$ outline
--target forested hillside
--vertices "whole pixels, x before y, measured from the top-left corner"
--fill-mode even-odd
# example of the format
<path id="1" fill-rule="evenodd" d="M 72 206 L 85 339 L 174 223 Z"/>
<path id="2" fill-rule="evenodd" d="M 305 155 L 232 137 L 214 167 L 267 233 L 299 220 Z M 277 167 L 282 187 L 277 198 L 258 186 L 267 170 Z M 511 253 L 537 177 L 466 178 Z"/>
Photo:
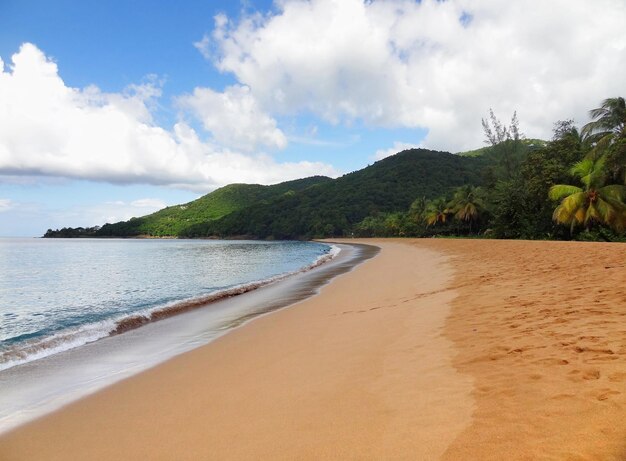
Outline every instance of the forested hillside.
<path id="1" fill-rule="evenodd" d="M 438 152 L 421 149 L 414 149 L 402 152 L 377 162 L 369 167 L 346 175 L 333 181 L 307 188 L 298 193 L 282 196 L 266 203 L 244 208 L 225 216 L 219 220 L 191 226 L 182 232 L 181 236 L 193 237 L 210 236 L 253 236 L 261 238 L 304 238 L 330 236 L 350 235 L 353 227 L 367 216 L 407 209 L 416 197 L 434 198 L 464 184 L 480 185 L 485 164 L 484 158 L 467 158 L 444 152 Z"/>
<path id="2" fill-rule="evenodd" d="M 434 198 L 464 184 L 480 185 L 483 180 L 483 171 L 493 161 L 487 156 L 473 158 L 422 149 L 414 149 L 402 152 L 377 162 L 367 167 L 334 180 L 323 177 L 312 177 L 271 186 L 236 184 L 226 186 L 186 204 L 168 207 L 150 215 L 112 224 L 105 224 L 100 228 L 48 230 L 45 237 L 131 237 L 136 236 L 209 237 L 306 238 L 350 234 L 353 227 L 367 216 L 406 210 L 416 197 Z"/>
<path id="3" fill-rule="evenodd" d="M 140 235 L 161 237 L 166 236 L 177 236 L 191 226 L 215 220 L 235 211 L 255 204 L 275 198 L 287 193 L 296 192 L 316 184 L 321 184 L 332 180 L 326 177 L 318 176 L 286 182 L 270 186 L 243 184 L 233 184 L 223 187 L 196 200 L 182 205 L 171 206 L 152 214 L 113 224 L 106 224 L 96 232 L 96 236 L 136 236 Z"/>

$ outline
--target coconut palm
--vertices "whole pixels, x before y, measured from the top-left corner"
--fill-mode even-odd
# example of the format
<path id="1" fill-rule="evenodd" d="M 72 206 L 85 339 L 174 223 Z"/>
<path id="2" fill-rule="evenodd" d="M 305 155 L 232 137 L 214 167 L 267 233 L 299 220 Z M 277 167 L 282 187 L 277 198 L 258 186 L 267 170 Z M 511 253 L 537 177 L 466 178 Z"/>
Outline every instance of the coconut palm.
<path id="1" fill-rule="evenodd" d="M 425 212 L 428 202 L 426 198 L 423 196 L 414 200 L 410 206 L 409 211 L 410 216 L 417 221 L 421 221 Z"/>
<path id="2" fill-rule="evenodd" d="M 553 200 L 562 200 L 553 213 L 553 219 L 557 222 L 570 225 L 570 232 L 577 225 L 583 225 L 588 229 L 595 222 L 607 225 L 618 231 L 623 230 L 626 225 L 626 206 L 624 202 L 626 198 L 626 186 L 614 184 L 605 186 L 606 177 L 605 162 L 604 158 L 595 159 L 587 158 L 573 165 L 570 172 L 574 176 L 579 178 L 584 187 L 579 187 L 571 185 L 553 185 L 549 192 L 549 197 Z"/>
<path id="3" fill-rule="evenodd" d="M 586 141 L 593 145 L 586 157 L 593 159 L 604 157 L 606 161 L 606 167 L 615 180 L 621 177 L 626 184 L 626 102 L 623 97 L 617 97 L 604 100 L 601 107 L 590 111 L 590 116 L 593 120 L 585 125 L 581 131 Z"/>
<path id="4" fill-rule="evenodd" d="M 450 213 L 446 200 L 443 198 L 438 198 L 428 203 L 424 215 L 424 219 L 428 226 L 435 225 L 439 223 L 445 223 Z"/>
<path id="5" fill-rule="evenodd" d="M 452 201 L 448 204 L 448 208 L 458 220 L 469 223 L 470 234 L 472 230 L 472 224 L 478 220 L 485 207 L 482 197 L 482 191 L 479 187 L 475 187 L 470 185 L 466 185 L 458 188 L 455 192 Z"/>
<path id="6" fill-rule="evenodd" d="M 626 102 L 623 97 L 618 97 L 614 98 L 609 98 L 604 100 L 600 108 L 593 109 L 588 113 L 593 120 L 585 125 L 580 132 L 586 137 L 591 137 L 593 141 L 597 142 L 607 136 L 616 137 L 624 136 L 626 125 Z"/>

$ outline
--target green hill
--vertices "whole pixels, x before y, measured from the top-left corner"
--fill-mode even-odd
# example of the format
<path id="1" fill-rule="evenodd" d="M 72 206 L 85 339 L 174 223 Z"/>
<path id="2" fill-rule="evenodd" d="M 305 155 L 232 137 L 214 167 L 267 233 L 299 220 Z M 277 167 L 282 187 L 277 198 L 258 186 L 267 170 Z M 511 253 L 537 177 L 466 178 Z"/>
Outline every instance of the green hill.
<path id="1" fill-rule="evenodd" d="M 150 215 L 112 224 L 106 224 L 100 228 L 49 230 L 45 237 L 132 237 L 136 236 L 179 237 L 264 238 L 287 239 L 349 235 L 364 218 L 388 213 L 405 212 L 417 197 L 432 199 L 447 195 L 461 185 L 481 185 L 498 177 L 502 165 L 497 153 L 486 148 L 481 155 L 459 155 L 423 149 L 413 149 L 404 151 L 334 180 L 326 177 L 311 177 L 270 186 L 239 184 L 228 185 L 189 203 L 166 208 Z M 531 145 L 527 145 L 528 149 L 524 149 L 516 155 L 525 156 Z"/>
<path id="2" fill-rule="evenodd" d="M 280 183 L 270 186 L 243 184 L 231 184 L 216 190 L 196 200 L 185 204 L 168 207 L 146 216 L 111 224 L 106 224 L 97 232 L 96 236 L 135 236 L 142 235 L 162 237 L 167 236 L 177 236 L 186 229 L 194 225 L 218 219 L 235 211 L 265 201 L 270 200 L 284 194 L 299 191 L 312 185 L 328 182 L 330 178 L 319 176 Z"/>
<path id="3" fill-rule="evenodd" d="M 315 185 L 296 193 L 281 196 L 267 202 L 237 210 L 217 220 L 190 226 L 178 235 L 189 237 L 223 236 L 253 236 L 259 238 L 308 238 L 316 236 L 346 235 L 357 222 L 372 214 L 406 210 L 417 197 L 435 198 L 465 184 L 479 185 L 482 181 L 482 172 L 487 162 L 481 158 L 464 157 L 444 152 L 431 151 L 423 149 L 413 149 L 398 153 L 361 170 L 346 175 L 335 180 Z"/>

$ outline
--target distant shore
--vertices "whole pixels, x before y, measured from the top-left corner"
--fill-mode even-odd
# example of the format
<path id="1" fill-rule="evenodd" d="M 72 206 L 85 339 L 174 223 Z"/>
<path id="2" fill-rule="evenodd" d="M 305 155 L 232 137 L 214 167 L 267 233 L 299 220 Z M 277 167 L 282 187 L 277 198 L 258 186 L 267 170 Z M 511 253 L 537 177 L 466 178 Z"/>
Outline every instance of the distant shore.
<path id="1" fill-rule="evenodd" d="M 208 345 L 182 355 L 0 437 L 0 459 L 15 460 L 40 459 L 103 459 L 430 459 L 460 460 L 586 459 L 621 460 L 626 458 L 626 369 L 626 288 L 624 284 L 626 245 L 596 243 L 419 239 L 348 240 L 381 246 L 380 254 L 324 287 L 320 294 L 250 323 Z"/>

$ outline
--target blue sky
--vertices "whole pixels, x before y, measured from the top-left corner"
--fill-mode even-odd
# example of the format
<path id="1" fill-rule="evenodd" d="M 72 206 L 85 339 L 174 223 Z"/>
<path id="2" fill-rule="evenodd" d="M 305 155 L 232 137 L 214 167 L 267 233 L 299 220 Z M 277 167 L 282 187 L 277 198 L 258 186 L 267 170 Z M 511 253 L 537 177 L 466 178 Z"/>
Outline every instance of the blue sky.
<path id="1" fill-rule="evenodd" d="M 548 138 L 554 121 L 572 118 L 584 124 L 587 112 L 605 98 L 624 94 L 624 83 L 606 76 L 623 75 L 626 69 L 625 6 L 620 0 L 599 0 L 590 18 L 588 2 L 554 0 L 563 7 L 536 0 L 522 3 L 481 0 L 414 1 L 396 0 L 365 2 L 360 0 L 202 1 L 54 1 L 4 0 L 0 2 L 0 174 L 0 236 L 40 236 L 48 228 L 95 225 L 149 213 L 163 206 L 185 202 L 231 182 L 273 183 L 316 174 L 336 176 L 358 169 L 407 147 L 418 146 L 454 152 L 482 146 L 480 120 L 491 107 L 504 119 L 517 111 L 526 136 Z"/>

